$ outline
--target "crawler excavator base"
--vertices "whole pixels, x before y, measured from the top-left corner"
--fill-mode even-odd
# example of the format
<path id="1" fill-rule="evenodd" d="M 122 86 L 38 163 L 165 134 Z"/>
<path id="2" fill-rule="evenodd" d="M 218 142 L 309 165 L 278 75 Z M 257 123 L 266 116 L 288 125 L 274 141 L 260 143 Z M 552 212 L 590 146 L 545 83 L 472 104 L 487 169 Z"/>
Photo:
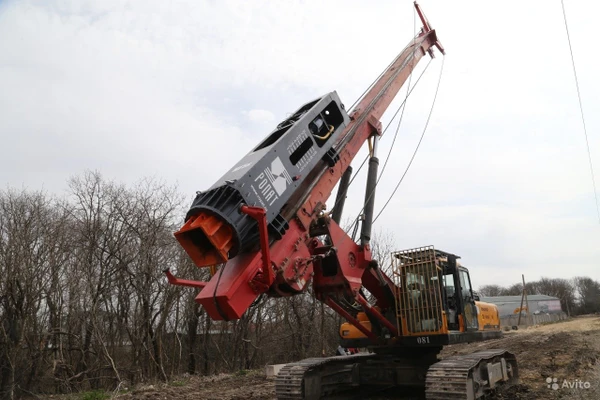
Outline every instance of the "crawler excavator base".
<path id="1" fill-rule="evenodd" d="M 369 353 L 323 358 L 312 358 L 285 365 L 276 377 L 275 389 L 278 400 L 296 400 L 300 399 L 313 400 L 328 398 L 341 398 L 345 395 L 368 395 L 370 389 L 375 393 L 385 389 L 416 390 L 424 391 L 426 400 L 444 400 L 449 399 L 474 400 L 482 398 L 485 394 L 501 385 L 518 383 L 518 371 L 515 356 L 504 350 L 488 350 L 465 355 L 450 357 L 438 362 L 436 356 L 439 349 L 432 349 L 428 353 L 420 349 L 403 355 L 390 355 Z"/>

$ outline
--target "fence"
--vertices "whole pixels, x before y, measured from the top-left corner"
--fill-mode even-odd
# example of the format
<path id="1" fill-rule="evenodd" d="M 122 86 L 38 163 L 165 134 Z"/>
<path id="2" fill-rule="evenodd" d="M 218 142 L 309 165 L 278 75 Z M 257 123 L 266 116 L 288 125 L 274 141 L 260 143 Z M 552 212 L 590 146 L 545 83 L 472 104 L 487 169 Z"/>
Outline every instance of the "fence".
<path id="1" fill-rule="evenodd" d="M 567 319 L 567 315 L 563 312 L 559 313 L 545 314 L 534 314 L 529 316 L 525 315 L 521 315 L 521 322 L 519 326 L 527 326 L 540 324 L 545 323 L 554 322 Z M 518 326 L 518 321 L 519 315 L 514 315 L 501 317 L 501 326 L 506 327 Z"/>

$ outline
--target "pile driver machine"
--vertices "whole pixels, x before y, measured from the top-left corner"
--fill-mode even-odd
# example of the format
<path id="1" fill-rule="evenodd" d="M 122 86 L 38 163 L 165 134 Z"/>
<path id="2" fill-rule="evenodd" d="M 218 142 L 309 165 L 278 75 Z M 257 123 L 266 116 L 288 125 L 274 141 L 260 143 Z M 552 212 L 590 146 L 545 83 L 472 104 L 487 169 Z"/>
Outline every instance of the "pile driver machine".
<path id="1" fill-rule="evenodd" d="M 397 386 L 423 387 L 427 399 L 477 399 L 500 384 L 510 384 L 519 380 L 515 356 L 505 350 L 489 350 L 437 360 L 443 345 L 484 340 L 501 337 L 498 309 L 493 305 L 480 302 L 472 289 L 468 270 L 460 264 L 458 256 L 430 246 L 391 253 L 391 273 L 386 274 L 371 254 L 371 236 L 378 168 L 377 143 L 382 132 L 380 119 L 421 58 L 445 51 L 416 1 L 416 11 L 423 25 L 420 32 L 391 63 L 348 114 L 335 90 L 304 105 L 283 121 L 261 142 L 230 169 L 210 189 L 198 193 L 176 238 L 197 266 L 212 268 L 213 277 L 207 282 L 180 279 L 165 271 L 170 283 L 202 289 L 196 298 L 213 320 L 238 320 L 260 295 L 283 297 L 304 293 L 311 283 L 316 297 L 347 320 L 339 329 L 342 346 L 368 348 L 358 354 L 308 359 L 286 365 L 276 376 L 276 394 L 279 399 L 320 399 L 360 386 L 386 387 Z M 365 143 L 369 144 L 368 170 L 360 236 L 358 244 L 339 226 L 352 171 L 351 162 Z M 325 203 L 339 182 L 334 211 L 327 212 Z M 369 302 L 363 288 L 372 295 Z"/>

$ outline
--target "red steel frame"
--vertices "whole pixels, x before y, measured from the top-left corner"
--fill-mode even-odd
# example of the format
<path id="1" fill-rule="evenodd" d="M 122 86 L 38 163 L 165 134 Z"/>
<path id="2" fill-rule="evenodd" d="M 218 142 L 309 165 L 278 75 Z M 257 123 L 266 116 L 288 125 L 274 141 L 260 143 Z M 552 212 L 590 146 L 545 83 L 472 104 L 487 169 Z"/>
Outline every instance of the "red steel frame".
<path id="1" fill-rule="evenodd" d="M 398 56 L 356 106 L 350 116 L 351 121 L 337 142 L 340 159 L 334 166 L 325 170 L 316 181 L 306 198 L 289 221 L 289 228 L 281 239 L 269 246 L 265 210 L 259 207 L 242 206 L 241 211 L 258 221 L 261 249 L 252 253 L 241 254 L 230 260 L 207 282 L 200 282 L 179 280 L 168 273 L 170 283 L 202 288 L 196 299 L 213 319 L 220 320 L 239 319 L 261 292 L 281 296 L 287 296 L 303 292 L 312 280 L 316 296 L 345 318 L 375 343 L 377 337 L 363 326 L 331 297 L 341 294 L 352 297 L 373 317 L 397 337 L 399 329 L 368 302 L 359 292 L 364 285 L 377 299 L 378 306 L 393 307 L 382 293 L 379 277 L 373 272 L 370 245 L 359 246 L 332 220 L 324 213 L 325 203 L 334 188 L 364 143 L 372 136 L 381 134 L 380 119 L 420 59 L 427 53 L 433 56 L 432 47 L 436 46 L 444 55 L 444 49 L 416 1 L 416 10 L 423 24 L 421 31 Z M 326 246 L 309 235 L 309 227 L 318 221 L 324 222 L 331 246 Z M 324 276 L 321 266 L 322 259 L 331 254 L 332 245 L 337 259 L 337 273 L 333 276 Z M 389 278 L 383 277 L 391 284 Z"/>

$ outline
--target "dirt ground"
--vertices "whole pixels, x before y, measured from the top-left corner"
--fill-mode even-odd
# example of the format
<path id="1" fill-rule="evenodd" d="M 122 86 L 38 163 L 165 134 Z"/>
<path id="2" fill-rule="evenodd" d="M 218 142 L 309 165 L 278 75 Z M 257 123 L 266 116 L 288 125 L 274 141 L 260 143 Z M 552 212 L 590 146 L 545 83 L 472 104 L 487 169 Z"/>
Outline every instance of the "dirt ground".
<path id="1" fill-rule="evenodd" d="M 463 354 L 491 348 L 505 349 L 514 353 L 518 360 L 521 383 L 496 393 L 491 396 L 495 400 L 514 399 L 530 400 L 537 399 L 600 399 L 600 317 L 581 317 L 566 321 L 514 331 L 506 332 L 503 338 L 479 343 L 448 346 L 441 353 L 442 358 L 457 354 Z M 274 381 L 265 377 L 263 371 L 252 371 L 247 373 L 225 374 L 209 377 L 197 377 L 187 378 L 164 385 L 141 387 L 116 397 L 120 400 L 192 399 L 197 400 L 274 400 Z M 399 393 L 395 394 L 385 393 L 378 395 L 376 399 L 408 398 Z M 557 380 L 547 383 L 548 378 Z M 547 386 L 555 384 L 555 389 Z"/>
<path id="2" fill-rule="evenodd" d="M 524 399 L 528 400 L 539 399 L 600 399 L 600 317 L 581 317 L 565 321 L 505 333 L 503 338 L 479 343 L 449 346 L 443 350 L 441 357 L 494 348 L 505 349 L 515 354 L 519 365 L 520 384 L 498 393 L 492 398 L 501 399 Z M 556 379 L 557 389 L 547 386 L 554 384 L 553 380 L 548 384 L 547 378 Z M 589 388 L 583 387 L 588 385 L 584 383 L 589 381 Z"/>
<path id="3" fill-rule="evenodd" d="M 159 386 L 153 385 L 145 386 L 134 390 L 129 393 L 117 396 L 116 399 L 123 400 L 151 400 L 174 399 L 181 400 L 185 399 L 196 400 L 259 400 L 275 399 L 274 390 L 274 381 L 266 378 L 263 371 L 250 371 L 243 374 L 221 374 L 209 377 L 194 377 Z"/>

